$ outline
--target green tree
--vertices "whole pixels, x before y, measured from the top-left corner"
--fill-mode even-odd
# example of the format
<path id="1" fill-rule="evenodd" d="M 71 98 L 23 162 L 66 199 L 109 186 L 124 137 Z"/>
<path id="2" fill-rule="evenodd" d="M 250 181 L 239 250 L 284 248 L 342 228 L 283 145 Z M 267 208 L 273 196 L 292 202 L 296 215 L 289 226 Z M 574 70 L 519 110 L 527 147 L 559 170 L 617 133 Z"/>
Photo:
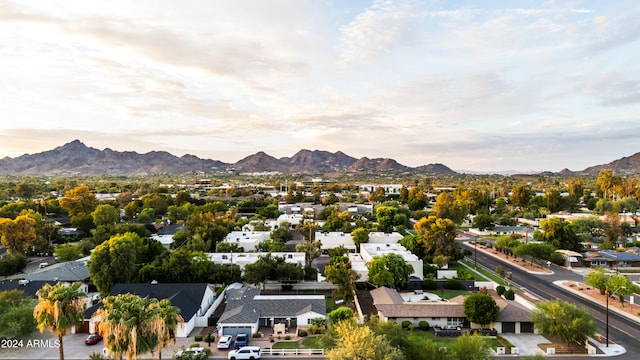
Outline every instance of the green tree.
<path id="1" fill-rule="evenodd" d="M 343 321 L 354 321 L 354 314 L 352 309 L 345 306 L 341 306 L 336 309 L 332 311 L 327 315 L 328 319 L 328 324 L 330 328 L 334 328 L 337 324 Z"/>
<path id="2" fill-rule="evenodd" d="M 63 338 L 69 329 L 80 324 L 84 319 L 84 311 L 86 296 L 80 289 L 81 283 L 77 282 L 67 286 L 59 282 L 55 285 L 45 284 L 36 294 L 38 298 L 38 302 L 33 311 L 33 316 L 41 333 L 47 328 L 52 333 L 57 335 L 59 343 L 58 352 L 60 360 L 64 360 L 64 355 Z"/>
<path id="3" fill-rule="evenodd" d="M 392 206 L 386 206 L 382 205 L 375 208 L 375 209 L 378 226 L 378 230 L 387 233 L 391 233 L 393 230 L 394 218 L 397 213 L 398 209 Z"/>
<path id="4" fill-rule="evenodd" d="M 287 222 L 281 222 L 278 227 L 271 231 L 270 236 L 270 238 L 274 240 L 282 243 L 286 243 L 288 241 L 293 239 L 293 233 L 292 235 L 290 224 Z"/>
<path id="5" fill-rule="evenodd" d="M 527 185 L 517 185 L 512 189 L 512 193 L 510 197 L 510 200 L 513 205 L 519 207 L 526 207 L 529 203 L 530 199 L 533 197 L 534 193 L 531 189 L 531 187 Z"/>
<path id="6" fill-rule="evenodd" d="M 16 254 L 10 254 L 0 257 L 0 276 L 5 276 L 12 275 L 18 272 L 24 271 L 28 262 L 28 259 L 26 255 L 20 253 Z"/>
<path id="7" fill-rule="evenodd" d="M 402 350 L 406 358 L 411 359 L 418 359 L 421 357 L 411 356 L 407 355 L 407 349 L 414 344 L 412 344 L 405 330 L 399 324 L 394 321 L 385 321 L 381 320 L 376 316 L 372 316 L 367 323 L 367 326 L 372 330 L 375 335 L 380 335 L 385 337 L 393 348 L 397 348 Z M 427 339 L 420 339 L 427 341 Z"/>
<path id="8" fill-rule="evenodd" d="M 541 243 L 532 243 L 524 244 L 524 243 L 517 246 L 514 250 L 514 254 L 523 258 L 529 257 L 531 264 L 533 264 L 533 259 L 546 260 L 551 260 L 554 253 L 556 249 L 551 244 Z"/>
<path id="9" fill-rule="evenodd" d="M 359 325 L 352 321 L 340 321 L 335 328 L 337 336 L 337 346 L 327 352 L 327 358 L 331 360 L 357 359 L 380 360 L 390 360 L 403 359 L 402 355 L 397 349 L 392 347 L 384 336 L 373 334 L 370 328 L 364 325 Z"/>
<path id="10" fill-rule="evenodd" d="M 238 243 L 235 243 L 225 241 L 218 243 L 216 246 L 216 252 L 222 253 L 223 252 L 234 252 L 236 253 L 245 251 L 243 247 L 239 246 Z"/>
<path id="11" fill-rule="evenodd" d="M 428 199 L 426 195 L 419 187 L 413 187 L 409 190 L 407 203 L 409 210 L 414 211 L 424 209 L 428 203 Z"/>
<path id="12" fill-rule="evenodd" d="M 564 249 L 576 251 L 580 250 L 581 246 L 577 235 L 573 226 L 570 222 L 566 222 L 556 217 L 554 217 L 540 220 L 540 227 L 542 231 L 538 231 L 534 232 L 534 239 L 543 241 L 552 245 L 557 249 Z"/>
<path id="13" fill-rule="evenodd" d="M 357 228 L 352 231 L 351 236 L 353 240 L 357 250 L 358 252 L 360 248 L 360 244 L 369 242 L 369 232 L 367 229 L 363 228 Z"/>
<path id="14" fill-rule="evenodd" d="M 631 295 L 636 292 L 640 292 L 640 288 L 632 282 L 625 275 L 614 274 L 608 279 L 607 283 L 607 287 L 609 294 L 618 296 L 619 299 L 622 306 L 624 306 L 624 300 L 625 296 Z"/>
<path id="15" fill-rule="evenodd" d="M 95 313 L 100 319 L 98 326 L 98 331 L 103 337 L 105 346 L 113 355 L 116 359 L 126 355 L 127 360 L 135 359 L 137 355 L 153 350 L 159 345 L 159 334 L 165 330 L 165 324 L 160 314 L 156 299 L 144 298 L 131 294 L 122 294 L 114 296 L 108 296 L 103 299 L 103 306 Z"/>
<path id="16" fill-rule="evenodd" d="M 55 248 L 55 255 L 59 261 L 63 262 L 75 260 L 82 257 L 82 250 L 78 246 L 70 244 L 65 244 Z"/>
<path id="17" fill-rule="evenodd" d="M 608 278 L 604 270 L 599 268 L 597 268 L 589 271 L 585 278 L 585 284 L 593 287 L 599 290 L 601 295 L 604 295 L 607 287 Z"/>
<path id="18" fill-rule="evenodd" d="M 443 255 L 455 258 L 460 252 L 460 245 L 455 242 L 456 232 L 455 224 L 452 220 L 444 218 L 439 218 L 435 216 L 431 216 L 421 219 L 413 226 L 418 235 L 418 241 L 423 247 L 426 254 L 435 255 Z"/>
<path id="19" fill-rule="evenodd" d="M 173 201 L 170 195 L 166 194 L 158 193 L 152 193 L 146 195 L 141 198 L 142 202 L 143 208 L 150 208 L 154 210 L 156 214 L 163 214 L 167 212 L 168 206 L 172 205 Z"/>
<path id="20" fill-rule="evenodd" d="M 463 300 L 464 313 L 469 321 L 479 324 L 483 327 L 497 320 L 500 310 L 494 299 L 490 295 L 478 292 L 468 296 Z"/>
<path id="21" fill-rule="evenodd" d="M 392 252 L 380 257 L 375 257 L 367 264 L 368 270 L 368 278 L 371 283 L 377 286 L 386 286 L 400 289 L 406 286 L 410 276 L 413 271 L 413 267 L 400 256 Z"/>
<path id="22" fill-rule="evenodd" d="M 452 342 L 448 348 L 448 351 L 450 358 L 458 360 L 485 360 L 492 359 L 491 350 L 484 338 L 477 334 L 471 335 L 469 333 L 465 333 Z"/>
<path id="23" fill-rule="evenodd" d="M 140 223 L 147 224 L 151 223 L 155 220 L 156 212 L 153 208 L 146 207 L 141 210 L 137 217 L 137 218 Z"/>
<path id="24" fill-rule="evenodd" d="M 89 274 L 94 284 L 103 297 L 108 294 L 116 283 L 127 283 L 132 281 L 136 274 L 137 253 L 142 241 L 138 235 L 133 232 L 112 236 L 109 240 L 97 246 L 91 254 L 90 259 L 87 265 Z"/>
<path id="25" fill-rule="evenodd" d="M 302 280 L 304 277 L 304 269 L 298 264 L 287 263 L 284 257 L 277 256 L 273 256 L 270 254 L 260 256 L 256 262 L 246 265 L 244 269 L 244 277 L 246 282 L 256 285 L 262 284 L 267 280 Z"/>
<path id="26" fill-rule="evenodd" d="M 549 300 L 536 303 L 531 319 L 536 329 L 544 335 L 550 335 L 559 337 L 567 344 L 574 342 L 584 344 L 587 338 L 593 336 L 596 331 L 596 325 L 592 318 L 586 309 L 577 307 L 576 305 L 558 300 Z"/>
<path id="27" fill-rule="evenodd" d="M 492 216 L 485 214 L 481 213 L 474 216 L 472 223 L 472 227 L 479 229 L 480 231 L 484 231 L 486 229 L 491 229 L 496 225 L 494 225 Z"/>
<path id="28" fill-rule="evenodd" d="M 33 313 L 35 302 L 24 294 L 22 290 L 8 290 L 0 292 L 0 339 L 12 339 L 29 334 L 36 328 L 36 324 L 34 320 Z"/>
<path id="29" fill-rule="evenodd" d="M 97 206 L 91 214 L 93 221 L 96 226 L 100 226 L 104 225 L 108 226 L 115 225 L 119 221 L 120 215 L 119 210 L 113 206 L 108 204 L 102 204 Z"/>
<path id="30" fill-rule="evenodd" d="M 336 292 L 338 298 L 342 299 L 348 304 L 354 300 L 355 284 L 359 277 L 357 273 L 352 268 L 348 257 L 344 256 L 337 256 L 330 259 L 324 270 L 326 278 L 337 286 Z"/>

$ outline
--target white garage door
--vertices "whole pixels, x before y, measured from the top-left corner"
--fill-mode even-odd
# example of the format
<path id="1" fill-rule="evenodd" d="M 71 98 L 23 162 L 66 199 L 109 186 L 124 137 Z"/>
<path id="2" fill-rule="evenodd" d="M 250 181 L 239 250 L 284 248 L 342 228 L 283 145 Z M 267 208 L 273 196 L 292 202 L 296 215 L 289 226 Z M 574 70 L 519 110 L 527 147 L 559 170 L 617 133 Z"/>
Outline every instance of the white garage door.
<path id="1" fill-rule="evenodd" d="M 251 336 L 251 327 L 249 326 L 223 326 L 222 329 L 222 334 L 225 335 L 230 335 L 235 337 L 236 334 L 242 333 L 247 334 L 250 338 Z"/>

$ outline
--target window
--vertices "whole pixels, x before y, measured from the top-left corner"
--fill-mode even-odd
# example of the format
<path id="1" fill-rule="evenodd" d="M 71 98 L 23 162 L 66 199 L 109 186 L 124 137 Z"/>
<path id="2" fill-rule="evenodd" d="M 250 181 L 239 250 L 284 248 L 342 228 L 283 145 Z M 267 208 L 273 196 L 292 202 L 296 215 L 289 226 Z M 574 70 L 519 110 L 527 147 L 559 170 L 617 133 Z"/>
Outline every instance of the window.
<path id="1" fill-rule="evenodd" d="M 455 327 L 462 326 L 463 324 L 463 318 L 455 317 L 447 317 L 447 326 L 450 327 Z"/>

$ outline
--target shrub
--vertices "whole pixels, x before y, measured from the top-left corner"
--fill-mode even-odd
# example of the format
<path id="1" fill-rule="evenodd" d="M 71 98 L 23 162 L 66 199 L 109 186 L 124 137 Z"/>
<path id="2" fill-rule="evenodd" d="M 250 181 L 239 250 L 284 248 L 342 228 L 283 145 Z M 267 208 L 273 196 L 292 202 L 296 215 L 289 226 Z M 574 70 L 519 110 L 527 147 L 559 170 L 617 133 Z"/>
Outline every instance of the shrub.
<path id="1" fill-rule="evenodd" d="M 421 330 L 428 330 L 429 328 L 429 323 L 427 321 L 421 320 L 418 325 Z"/>
<path id="2" fill-rule="evenodd" d="M 422 286 L 424 290 L 437 290 L 438 288 L 438 284 L 433 280 L 429 279 L 425 279 L 422 283 Z"/>
<path id="3" fill-rule="evenodd" d="M 514 300 L 515 296 L 513 290 L 509 289 L 505 291 L 503 295 L 504 295 L 505 299 L 510 300 Z"/>
<path id="4" fill-rule="evenodd" d="M 107 357 L 101 353 L 93 352 L 89 354 L 89 359 L 92 360 L 108 360 L 108 357 Z"/>
<path id="5" fill-rule="evenodd" d="M 289 335 L 287 335 L 283 338 L 286 340 L 290 340 L 291 338 L 291 336 Z"/>
<path id="6" fill-rule="evenodd" d="M 194 340 L 197 341 L 201 341 L 203 340 L 203 336 L 201 335 L 195 335 Z"/>
<path id="7" fill-rule="evenodd" d="M 504 286 L 500 285 L 498 286 L 497 286 L 495 290 L 496 290 L 497 294 L 501 296 L 503 295 L 506 289 Z"/>
<path id="8" fill-rule="evenodd" d="M 325 331 L 325 326 L 323 325 L 315 325 L 311 324 L 307 329 L 308 332 L 312 334 L 323 334 Z"/>
<path id="9" fill-rule="evenodd" d="M 307 331 L 303 330 L 300 330 L 298 334 L 301 337 L 306 337 L 308 335 Z"/>
<path id="10" fill-rule="evenodd" d="M 254 333 L 252 335 L 253 338 L 260 338 L 262 337 L 262 333 L 258 332 Z"/>
<path id="11" fill-rule="evenodd" d="M 413 330 L 413 323 L 411 322 L 412 321 L 406 320 L 401 323 L 401 327 L 404 329 L 411 330 Z"/>
<path id="12" fill-rule="evenodd" d="M 449 279 L 445 282 L 444 287 L 445 289 L 452 290 L 460 290 L 462 289 L 462 285 L 458 280 L 454 279 Z"/>

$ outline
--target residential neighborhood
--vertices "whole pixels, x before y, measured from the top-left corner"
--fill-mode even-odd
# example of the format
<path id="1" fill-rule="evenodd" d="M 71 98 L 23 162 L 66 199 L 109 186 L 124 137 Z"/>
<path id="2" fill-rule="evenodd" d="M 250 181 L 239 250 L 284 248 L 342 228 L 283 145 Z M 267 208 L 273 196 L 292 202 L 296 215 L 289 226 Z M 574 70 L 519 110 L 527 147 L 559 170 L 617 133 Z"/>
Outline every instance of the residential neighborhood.
<path id="1" fill-rule="evenodd" d="M 386 351 L 410 353 L 416 344 L 435 344 L 436 350 L 477 335 L 487 340 L 478 348 L 493 357 L 504 355 L 625 355 L 630 345 L 609 334 L 621 319 L 637 324 L 640 319 L 637 302 L 640 264 L 637 224 L 628 222 L 640 216 L 598 212 L 582 206 L 580 212 L 562 211 L 563 204 L 534 220 L 506 214 L 527 203 L 515 196 L 524 190 L 515 188 L 503 197 L 483 198 L 481 191 L 394 184 L 355 186 L 353 191 L 330 191 L 333 182 L 325 181 L 322 189 L 314 190 L 315 182 L 302 183 L 266 197 L 258 184 L 237 198 L 226 195 L 234 188 L 184 188 L 164 184 L 146 194 L 120 193 L 98 199 L 89 185 L 81 185 L 43 199 L 7 201 L 2 205 L 3 273 L 0 291 L 45 305 L 46 295 L 73 288 L 81 305 L 78 322 L 68 328 L 57 342 L 71 344 L 64 357 L 89 356 L 90 351 L 107 358 L 121 355 L 142 356 L 159 351 L 164 358 L 239 356 L 231 351 L 253 345 L 265 357 L 283 355 L 288 351 L 333 359 L 335 349 L 321 340 L 341 331 L 372 331 L 373 336 L 391 336 L 390 331 L 399 331 L 405 339 L 401 346 L 383 341 Z M 131 345 L 116 345 L 114 329 L 127 304 L 173 327 L 165 334 L 153 334 L 154 347 L 134 351 Z M 571 301 L 557 305 L 585 318 L 587 326 L 566 333 L 544 325 L 547 303 L 559 299 L 558 294 L 547 298 L 538 292 L 555 287 L 565 296 L 587 299 L 593 310 L 571 310 Z M 3 358 L 20 358 L 28 349 L 1 349 Z M 34 228 L 29 238 L 12 231 L 15 224 Z M 11 338 L 28 339 L 39 332 L 34 327 Z M 477 197 L 472 207 L 454 205 L 475 193 Z M 57 352 L 31 349 L 33 355 L 57 357 Z M 600 295 L 606 292 L 611 296 L 604 309 Z M 604 310 L 608 313 L 604 329 L 599 317 Z M 52 228 L 47 238 L 38 229 Z M 40 213 L 42 203 L 47 202 L 47 213 Z M 530 191 L 528 203 L 536 198 Z M 338 344 L 347 338 L 333 338 Z"/>

